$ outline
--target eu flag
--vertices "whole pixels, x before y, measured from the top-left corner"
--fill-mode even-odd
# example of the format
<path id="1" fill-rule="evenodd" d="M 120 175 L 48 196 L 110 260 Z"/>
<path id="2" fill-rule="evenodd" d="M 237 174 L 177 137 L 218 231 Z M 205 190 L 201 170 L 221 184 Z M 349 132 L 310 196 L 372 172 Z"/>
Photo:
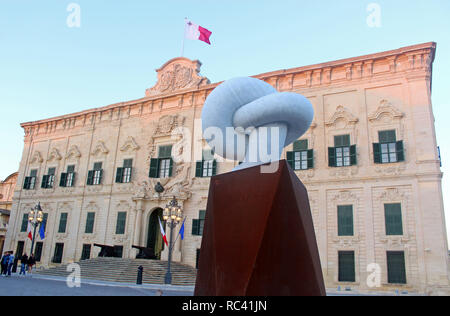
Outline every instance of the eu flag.
<path id="1" fill-rule="evenodd" d="M 45 220 L 41 223 L 39 233 L 41 240 L 44 240 L 45 236 L 45 232 L 46 220 Z"/>
<path id="2" fill-rule="evenodd" d="M 185 226 L 185 222 L 186 218 L 185 218 L 179 232 L 180 236 L 181 234 L 181 239 L 184 240 L 184 234 Z"/>

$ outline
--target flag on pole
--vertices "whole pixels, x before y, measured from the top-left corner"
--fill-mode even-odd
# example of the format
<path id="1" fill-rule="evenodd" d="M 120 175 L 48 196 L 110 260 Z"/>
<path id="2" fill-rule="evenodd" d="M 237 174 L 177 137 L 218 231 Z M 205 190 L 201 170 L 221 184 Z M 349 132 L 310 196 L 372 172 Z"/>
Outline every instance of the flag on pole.
<path id="1" fill-rule="evenodd" d="M 210 38 L 212 32 L 198 25 L 187 19 L 185 21 L 185 37 L 192 40 L 199 40 L 211 45 Z"/>
<path id="2" fill-rule="evenodd" d="M 181 227 L 179 233 L 181 237 L 181 240 L 184 240 L 184 234 L 185 226 L 185 222 L 186 218 L 185 218 Z"/>
<path id="3" fill-rule="evenodd" d="M 44 240 L 45 238 L 45 234 L 46 220 L 45 220 L 41 223 L 39 233 L 41 240 Z"/>
<path id="4" fill-rule="evenodd" d="M 163 237 L 163 239 L 166 245 L 169 246 L 167 241 L 166 234 L 164 230 L 159 217 L 158 218 L 160 226 L 160 230 Z"/>
<path id="5" fill-rule="evenodd" d="M 28 222 L 27 232 L 27 236 L 32 242 L 32 226 L 30 222 Z"/>

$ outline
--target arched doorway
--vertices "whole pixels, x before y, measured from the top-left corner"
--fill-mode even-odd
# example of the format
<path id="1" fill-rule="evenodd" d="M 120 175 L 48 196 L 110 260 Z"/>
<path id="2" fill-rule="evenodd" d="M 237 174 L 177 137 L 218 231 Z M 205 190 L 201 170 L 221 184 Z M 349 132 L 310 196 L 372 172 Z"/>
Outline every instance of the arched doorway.
<path id="1" fill-rule="evenodd" d="M 163 210 L 160 208 L 158 208 L 153 211 L 149 217 L 147 243 L 146 247 L 152 249 L 154 259 L 160 260 L 161 256 L 161 253 L 164 249 L 164 244 L 161 233 L 160 229 L 159 220 L 162 216 Z"/>

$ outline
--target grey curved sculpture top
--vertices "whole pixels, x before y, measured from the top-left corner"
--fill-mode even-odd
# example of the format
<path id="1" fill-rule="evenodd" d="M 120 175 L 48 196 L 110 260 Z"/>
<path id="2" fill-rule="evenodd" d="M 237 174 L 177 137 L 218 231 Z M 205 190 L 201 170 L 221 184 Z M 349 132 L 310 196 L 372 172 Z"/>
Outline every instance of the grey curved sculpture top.
<path id="1" fill-rule="evenodd" d="M 243 161 L 244 162 L 233 170 L 241 169 L 269 162 L 278 161 L 284 148 L 296 140 L 308 130 L 313 119 L 314 111 L 310 101 L 300 94 L 285 92 L 280 93 L 269 84 L 258 79 L 247 77 L 239 77 L 224 82 L 214 89 L 205 101 L 202 113 L 202 128 L 204 137 L 216 154 L 226 159 Z"/>

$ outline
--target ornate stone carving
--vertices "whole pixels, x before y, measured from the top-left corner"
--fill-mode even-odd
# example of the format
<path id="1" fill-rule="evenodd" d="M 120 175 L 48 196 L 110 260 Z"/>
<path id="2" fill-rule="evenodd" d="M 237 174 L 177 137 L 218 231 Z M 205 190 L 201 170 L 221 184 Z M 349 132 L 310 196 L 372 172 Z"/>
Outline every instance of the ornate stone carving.
<path id="1" fill-rule="evenodd" d="M 197 88 L 201 86 L 209 84 L 210 82 L 207 78 L 199 75 L 201 64 L 198 60 L 192 61 L 186 58 L 180 57 L 179 58 L 175 58 L 169 61 L 160 68 L 156 70 L 158 75 L 158 80 L 155 86 L 146 90 L 146 96 L 151 96 L 160 94 L 173 92 L 178 90 L 190 88 Z"/>
<path id="2" fill-rule="evenodd" d="M 387 188 L 387 189 L 381 192 L 378 197 L 381 201 L 396 201 L 403 200 L 404 196 L 405 196 L 404 193 L 400 192 L 398 188 Z"/>
<path id="3" fill-rule="evenodd" d="M 76 145 L 72 145 L 66 155 L 66 159 L 77 159 L 81 157 L 81 153 L 77 146 Z"/>
<path id="4" fill-rule="evenodd" d="M 381 165 L 376 167 L 375 170 L 377 173 L 388 176 L 391 176 L 396 175 L 394 176 L 400 175 L 406 170 L 406 166 L 402 164 L 403 165 L 397 165 L 393 166 L 393 165 L 388 164 L 385 166 Z"/>
<path id="5" fill-rule="evenodd" d="M 91 155 L 96 156 L 101 155 L 101 154 L 105 155 L 109 153 L 109 151 L 106 146 L 104 142 L 102 141 L 98 141 L 97 145 L 94 148 L 91 154 Z"/>
<path id="6" fill-rule="evenodd" d="M 350 167 L 345 167 L 331 168 L 330 171 L 330 176 L 332 176 L 338 178 L 348 178 L 358 174 L 359 169 L 358 166 L 348 166 Z"/>
<path id="7" fill-rule="evenodd" d="M 149 150 L 149 154 L 148 161 L 149 163 L 150 158 L 155 155 L 156 151 L 155 139 L 161 137 L 167 136 L 171 136 L 172 132 L 178 127 L 183 126 L 185 121 L 185 117 L 177 114 L 175 115 L 166 115 L 161 117 L 153 131 L 149 134 L 153 135 L 150 139 L 148 146 Z M 184 137 L 181 133 L 179 137 Z"/>
<path id="8" fill-rule="evenodd" d="M 380 104 L 375 112 L 368 116 L 369 121 L 373 122 L 374 121 L 380 120 L 385 114 L 389 115 L 392 119 L 400 119 L 404 117 L 404 114 L 391 104 L 388 100 L 384 99 L 380 101 Z"/>
<path id="9" fill-rule="evenodd" d="M 47 161 L 60 160 L 62 159 L 62 157 L 57 148 L 53 148 L 50 152 L 48 157 L 47 160 Z"/>
<path id="10" fill-rule="evenodd" d="M 127 140 L 125 142 L 121 148 L 120 147 L 120 151 L 124 152 L 129 151 L 136 151 L 140 149 L 140 147 L 136 142 L 132 136 L 128 136 Z"/>
<path id="11" fill-rule="evenodd" d="M 341 105 L 339 105 L 336 109 L 335 113 L 333 115 L 325 124 L 328 127 L 336 125 L 336 122 L 340 119 L 344 119 L 347 123 L 348 124 L 354 125 L 358 122 L 358 118 L 353 115 L 348 109 Z"/>
<path id="12" fill-rule="evenodd" d="M 337 203 L 345 202 L 354 201 L 358 200 L 358 197 L 352 192 L 347 190 L 343 190 L 338 192 L 330 199 L 334 202 Z"/>
<path id="13" fill-rule="evenodd" d="M 40 152 L 39 151 L 35 151 L 32 156 L 31 160 L 30 161 L 31 164 L 39 164 L 43 162 L 44 161 Z"/>

